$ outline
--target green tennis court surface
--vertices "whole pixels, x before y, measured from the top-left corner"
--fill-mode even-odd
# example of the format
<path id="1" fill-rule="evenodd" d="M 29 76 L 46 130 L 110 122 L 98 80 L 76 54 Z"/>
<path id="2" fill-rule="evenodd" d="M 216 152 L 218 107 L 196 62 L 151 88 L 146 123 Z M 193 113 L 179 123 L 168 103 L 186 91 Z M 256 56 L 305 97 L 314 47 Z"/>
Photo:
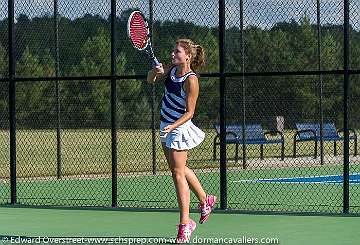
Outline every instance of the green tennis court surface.
<path id="1" fill-rule="evenodd" d="M 0 239 L 5 244 L 57 244 L 72 241 L 79 244 L 151 243 L 171 243 L 176 234 L 177 212 L 133 211 L 108 210 L 102 209 L 20 208 L 0 207 Z M 342 166 L 314 166 L 310 167 L 279 169 L 249 170 L 229 169 L 227 177 L 228 187 L 228 208 L 253 211 L 269 210 L 283 212 L 297 212 L 342 213 Z M 199 225 L 193 236 L 193 244 L 254 244 L 262 239 L 270 239 L 267 244 L 350 244 L 359 244 L 360 236 L 358 229 L 360 225 L 360 217 L 324 216 L 270 215 L 224 213 L 218 210 L 205 225 Z M 66 179 L 46 178 L 29 178 L 19 179 L 17 183 L 18 204 L 26 205 L 111 206 L 111 180 L 108 175 L 79 176 L 70 176 Z M 155 208 L 176 208 L 177 205 L 171 177 L 167 172 L 156 175 L 134 174 L 118 175 L 118 205 L 122 207 Z M 219 196 L 219 172 L 215 169 L 204 171 L 197 171 L 197 175 L 208 191 Z M 358 193 L 358 178 L 360 171 L 359 165 L 353 165 L 351 169 L 350 200 L 350 212 L 358 212 L 360 200 Z M 2 190 L 8 190 L 0 197 L 3 203 L 9 202 L 9 182 L 2 182 L 0 186 Z M 192 196 L 192 208 L 197 207 L 196 198 Z M 196 221 L 199 217 L 199 213 L 192 213 L 191 217 Z"/>
<path id="2" fill-rule="evenodd" d="M 86 244 L 95 243 L 95 240 L 85 240 L 91 238 L 114 239 L 114 244 L 116 238 L 128 243 L 136 240 L 149 243 L 155 239 L 163 239 L 170 243 L 176 234 L 176 222 L 178 218 L 178 212 L 144 212 L 109 210 L 90 210 L 78 209 L 74 210 L 62 209 L 49 209 L 15 208 L 1 207 L 0 212 L 1 221 L 0 226 L 0 235 L 3 244 L 11 244 L 11 238 L 14 244 L 22 239 L 23 243 L 30 238 L 45 239 L 43 244 L 55 243 L 64 239 L 81 239 L 73 242 Z M 297 216 L 275 215 L 226 214 L 217 212 L 213 214 L 206 224 L 198 225 L 192 237 L 194 244 L 206 241 L 219 242 L 231 241 L 239 243 L 243 239 L 244 244 L 252 244 L 244 241 L 260 241 L 264 238 L 272 244 L 292 245 L 297 244 L 352 244 L 359 244 L 360 234 L 358 230 L 360 223 L 360 217 L 320 216 Z M 200 213 L 191 213 L 191 217 L 197 221 Z M 55 238 L 59 240 L 50 240 Z"/>
<path id="3" fill-rule="evenodd" d="M 290 168 L 284 170 L 275 169 L 261 170 L 229 170 L 227 175 L 228 191 L 228 207 L 232 209 L 255 211 L 305 212 L 334 213 L 342 213 L 343 203 L 342 166 L 318 166 L 314 167 Z M 111 179 L 107 176 L 94 175 L 85 177 L 70 177 L 66 179 L 58 180 L 54 178 L 28 179 L 20 179 L 17 183 L 18 204 L 29 205 L 91 206 L 111 206 Z M 176 208 L 177 204 L 171 176 L 165 173 L 156 175 L 130 174 L 118 177 L 118 206 L 124 207 L 153 208 Z M 355 213 L 359 211 L 360 205 L 359 185 L 358 180 L 360 169 L 359 165 L 351 167 L 353 172 L 350 176 L 350 212 Z M 215 170 L 198 171 L 197 175 L 208 192 L 220 196 L 219 187 L 220 180 L 219 171 Z M 9 183 L 0 183 L 2 193 L 0 197 L 3 203 L 8 203 L 10 195 Z M 195 208 L 197 204 L 195 196 L 192 196 L 192 207 Z"/>

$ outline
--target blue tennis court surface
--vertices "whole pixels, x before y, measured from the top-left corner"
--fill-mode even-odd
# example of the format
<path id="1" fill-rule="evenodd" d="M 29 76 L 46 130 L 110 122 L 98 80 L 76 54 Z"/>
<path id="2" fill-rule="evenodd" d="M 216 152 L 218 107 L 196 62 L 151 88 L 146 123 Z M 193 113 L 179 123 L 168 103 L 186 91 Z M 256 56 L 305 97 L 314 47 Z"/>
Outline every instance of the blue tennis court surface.
<path id="1" fill-rule="evenodd" d="M 335 183 L 342 184 L 343 182 L 343 175 L 327 175 L 325 176 L 321 176 L 303 177 L 281 178 L 265 179 L 245 180 L 241 180 L 233 181 L 234 183 L 236 182 L 240 182 L 271 183 L 309 183 L 307 184 L 315 183 L 322 184 L 331 183 Z M 349 175 L 349 183 L 352 184 L 360 184 L 360 173 L 357 173 Z"/>
<path id="2" fill-rule="evenodd" d="M 257 182 L 265 182 L 286 183 L 343 183 L 343 176 L 341 175 L 330 175 L 328 176 L 324 176 L 304 177 L 282 178 L 268 179 L 261 179 L 255 181 Z M 355 173 L 357 174 L 351 174 L 349 177 L 349 183 L 354 184 L 360 184 L 360 173 Z"/>

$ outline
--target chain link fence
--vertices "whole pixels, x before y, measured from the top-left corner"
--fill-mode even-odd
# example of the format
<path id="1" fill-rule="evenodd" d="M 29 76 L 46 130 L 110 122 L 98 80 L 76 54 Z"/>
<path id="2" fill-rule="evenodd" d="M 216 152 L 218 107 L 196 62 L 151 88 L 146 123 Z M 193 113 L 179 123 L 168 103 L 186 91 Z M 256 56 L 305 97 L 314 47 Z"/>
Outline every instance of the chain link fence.
<path id="1" fill-rule="evenodd" d="M 356 125 L 359 121 L 358 109 L 359 107 L 357 103 L 358 103 L 360 96 L 359 92 L 355 89 L 351 89 L 350 92 L 351 90 L 349 97 L 349 109 L 350 125 Z M 349 211 L 352 213 L 359 213 L 360 209 L 359 200 L 358 202 L 360 195 L 360 185 L 356 185 L 352 184 L 354 185 L 350 185 L 349 189 L 350 195 Z M 351 158 L 350 159 L 350 176 L 355 176 L 359 173 L 360 159 L 355 157 Z M 359 84 L 360 80 L 360 75 L 356 74 L 358 75 L 355 75 L 351 76 L 351 84 L 356 85 L 354 84 Z"/>
<path id="2" fill-rule="evenodd" d="M 360 64 L 360 49 L 357 44 L 360 40 L 358 35 L 360 26 L 360 24 L 358 20 L 360 16 L 360 3 L 357 1 L 350 1 L 350 24 L 352 27 L 353 31 L 350 32 L 350 65 L 351 69 L 355 70 L 359 70 Z M 356 129 L 358 128 L 359 116 L 358 106 L 358 102 L 360 97 L 359 91 L 356 87 L 360 80 L 359 74 L 351 76 L 350 84 L 349 107 L 349 113 L 350 125 Z M 360 210 L 359 200 L 360 194 L 360 189 L 359 185 L 350 185 L 349 189 L 350 195 L 349 212 L 354 213 L 358 213 Z M 359 165 L 360 161 L 359 158 L 351 158 L 350 161 L 350 176 L 354 175 L 356 176 L 359 172 Z"/>
<path id="3" fill-rule="evenodd" d="M 1 147 L 0 156 L 0 180 L 1 178 L 0 184 L 1 188 L 0 189 L 0 203 L 2 204 L 10 202 L 10 175 L 9 171 L 10 169 L 9 162 L 10 164 L 9 153 L 9 141 L 10 143 L 9 134 L 9 124 L 8 119 L 9 115 L 8 110 L 8 106 L 6 102 L 1 104 L 0 113 L 0 123 L 1 127 L 0 134 L 0 143 Z M 1 97 L 8 101 L 8 82 L 0 82 L 0 89 Z"/>
<path id="4" fill-rule="evenodd" d="M 351 24 L 353 30 L 357 30 L 355 31 L 351 31 L 350 34 L 350 65 L 351 69 L 358 70 L 359 70 L 360 65 L 359 61 L 360 57 L 360 50 L 358 46 L 359 45 L 356 45 L 360 40 L 357 34 L 359 30 L 360 26 L 359 20 L 360 16 L 360 3 L 357 1 L 350 1 L 350 7 L 349 5 L 350 11 L 350 26 Z"/>
<path id="5" fill-rule="evenodd" d="M 8 60 L 11 53 L 8 49 L 8 3 L 0 4 L 0 83 L 2 94 L 0 101 L 0 204 L 11 203 L 10 176 L 9 83 L 16 81 L 16 203 L 28 205 L 93 206 L 110 206 L 144 208 L 177 208 L 177 202 L 172 180 L 158 136 L 160 119 L 159 114 L 164 84 L 147 85 L 146 74 L 150 66 L 144 54 L 133 50 L 126 33 L 127 19 L 134 9 L 142 11 L 149 20 L 155 53 L 161 62 L 168 64 L 175 41 L 179 38 L 189 38 L 206 48 L 206 65 L 200 72 L 200 90 L 194 123 L 206 132 L 206 140 L 189 154 L 188 165 L 194 170 L 208 193 L 227 197 L 222 205 L 234 210 L 296 212 L 341 213 L 344 208 L 343 192 L 344 146 L 343 142 L 344 114 L 343 102 L 344 88 L 344 34 L 344 5 L 338 1 L 225 0 L 225 55 L 225 95 L 220 92 L 220 40 L 222 32 L 219 28 L 221 8 L 218 1 L 180 1 L 166 0 L 125 2 L 116 1 L 114 53 L 111 44 L 111 0 L 81 0 L 27 1 L 19 0 L 15 2 L 14 60 L 16 69 L 15 78 L 9 82 Z M 350 62 L 351 70 L 349 109 L 350 147 L 350 213 L 358 213 L 360 205 L 359 184 L 359 159 L 357 155 L 358 109 L 358 88 L 360 60 L 360 33 L 358 20 L 360 5 L 355 1 L 350 2 Z M 222 95 L 226 98 L 225 117 L 226 126 L 236 137 L 226 136 L 226 159 L 221 159 L 219 131 Z M 116 82 L 116 104 L 111 104 L 111 81 Z M 226 171 L 226 189 L 220 189 L 221 171 Z M 116 134 L 116 159 L 112 151 L 114 127 Z M 113 54 L 116 74 L 110 74 Z M 192 209 L 197 207 L 196 197 L 192 195 Z M 111 115 L 112 105 L 116 108 L 116 115 Z M 226 160 L 226 170 L 219 167 Z M 117 172 L 111 175 L 115 165 Z M 116 126 L 111 122 L 115 116 Z"/>
<path id="6" fill-rule="evenodd" d="M 10 177 L 9 168 L 10 170 L 9 161 L 9 125 L 8 118 L 9 114 L 8 105 L 8 82 L 4 78 L 8 77 L 8 64 L 7 60 L 8 47 L 7 42 L 8 44 L 7 35 L 8 31 L 7 26 L 2 23 L 0 30 L 0 92 L 2 100 L 0 107 L 0 143 L 1 147 L 0 156 L 0 183 L 1 187 L 0 192 L 0 203 L 2 204 L 10 202 L 10 185 L 9 181 Z M 6 19 L 8 10 L 7 5 L 0 2 L 0 14 Z"/>

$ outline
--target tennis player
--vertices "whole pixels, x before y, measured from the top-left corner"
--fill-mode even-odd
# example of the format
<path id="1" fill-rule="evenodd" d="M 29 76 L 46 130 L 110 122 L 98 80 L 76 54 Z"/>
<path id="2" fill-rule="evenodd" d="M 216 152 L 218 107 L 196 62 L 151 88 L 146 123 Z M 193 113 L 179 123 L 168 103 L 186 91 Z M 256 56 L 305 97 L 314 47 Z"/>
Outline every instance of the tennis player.
<path id="1" fill-rule="evenodd" d="M 204 65 L 205 61 L 204 49 L 199 45 L 188 39 L 178 39 L 171 55 L 172 66 L 166 67 L 161 64 L 148 72 L 147 81 L 151 83 L 163 79 L 165 84 L 165 88 L 160 115 L 160 138 L 165 156 L 172 174 L 173 181 L 176 189 L 178 203 L 180 211 L 180 222 L 178 226 L 177 243 L 185 243 L 190 241 L 191 233 L 196 229 L 196 223 L 191 219 L 189 214 L 190 204 L 190 192 L 189 187 L 195 194 L 199 201 L 199 207 L 201 211 L 200 224 L 204 223 L 208 218 L 214 207 L 216 202 L 216 197 L 212 195 L 207 195 L 193 171 L 187 165 L 188 151 L 197 146 L 204 140 L 205 135 L 203 131 L 193 124 L 191 120 L 194 116 L 196 104 L 199 93 L 199 85 L 198 78 L 196 73 L 197 69 Z"/>

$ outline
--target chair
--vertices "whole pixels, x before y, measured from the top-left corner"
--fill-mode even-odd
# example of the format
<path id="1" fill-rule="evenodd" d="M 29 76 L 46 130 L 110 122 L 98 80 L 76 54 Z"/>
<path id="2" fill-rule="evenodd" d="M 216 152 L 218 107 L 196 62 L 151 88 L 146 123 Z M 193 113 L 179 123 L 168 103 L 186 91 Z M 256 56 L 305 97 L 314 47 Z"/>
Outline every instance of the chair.
<path id="1" fill-rule="evenodd" d="M 320 133 L 320 123 L 296 123 L 296 132 L 294 136 L 293 151 L 293 157 L 296 157 L 296 144 L 299 142 L 314 141 L 314 158 L 318 157 L 317 156 L 317 142 L 321 140 Z M 334 141 L 334 155 L 337 155 L 336 143 L 339 141 L 343 141 L 344 139 L 343 135 L 340 134 L 344 132 L 343 130 L 337 130 L 334 123 L 328 122 L 323 124 L 323 136 L 322 141 Z M 354 129 L 348 129 L 352 133 L 349 137 L 349 139 L 354 141 L 354 156 L 358 155 L 357 154 L 357 135 Z"/>
<path id="2" fill-rule="evenodd" d="M 264 159 L 263 153 L 264 149 L 264 145 L 269 144 L 281 144 L 281 160 L 284 160 L 284 135 L 280 132 L 276 130 L 272 131 L 264 131 L 261 124 L 247 124 L 245 128 L 245 133 L 246 137 L 245 142 L 243 136 L 244 132 L 242 124 L 227 124 L 226 127 L 226 135 L 225 144 L 235 144 L 236 149 L 235 150 L 235 161 L 238 162 L 238 145 L 246 143 L 244 144 L 260 145 L 260 158 Z M 217 159 L 216 158 L 216 148 L 220 143 L 220 124 L 213 124 L 217 134 L 214 139 L 213 144 L 213 160 Z M 269 139 L 265 136 L 270 135 L 279 135 L 281 138 L 273 139 Z"/>

